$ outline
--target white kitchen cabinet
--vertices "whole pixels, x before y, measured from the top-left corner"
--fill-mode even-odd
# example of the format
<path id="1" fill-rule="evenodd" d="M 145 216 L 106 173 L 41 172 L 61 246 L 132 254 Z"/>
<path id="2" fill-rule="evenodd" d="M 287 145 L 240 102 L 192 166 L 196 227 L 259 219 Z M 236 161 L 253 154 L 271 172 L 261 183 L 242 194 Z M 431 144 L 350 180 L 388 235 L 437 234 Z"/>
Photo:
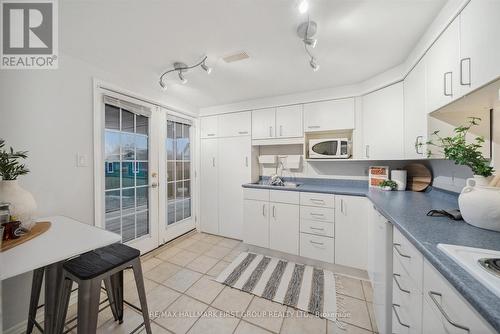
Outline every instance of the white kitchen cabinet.
<path id="1" fill-rule="evenodd" d="M 383 160 L 400 159 L 404 158 L 403 141 L 403 110 L 404 106 L 403 99 L 403 83 L 400 82 L 363 96 L 363 138 L 365 149 L 365 158 L 369 160 Z"/>
<path id="2" fill-rule="evenodd" d="M 251 127 L 251 112 L 238 112 L 236 113 L 231 113 L 219 115 L 218 123 L 219 131 L 219 137 L 249 136 L 250 135 Z"/>
<path id="3" fill-rule="evenodd" d="M 368 235 L 368 226 L 370 203 L 365 197 L 335 195 L 335 205 L 336 209 L 335 214 L 335 263 L 360 269 L 367 270 L 367 263 L 368 249 L 367 245 Z"/>
<path id="4" fill-rule="evenodd" d="M 272 249 L 296 255 L 299 255 L 299 205 L 271 202 L 270 205 L 269 239 L 269 247 Z"/>
<path id="5" fill-rule="evenodd" d="M 303 206 L 312 206 L 316 207 L 335 208 L 335 196 L 331 194 L 300 192 L 300 204 Z"/>
<path id="6" fill-rule="evenodd" d="M 266 248 L 269 247 L 269 201 L 252 200 L 246 199 L 244 201 L 244 218 L 243 237 L 243 241 L 248 244 Z"/>
<path id="7" fill-rule="evenodd" d="M 243 188 L 240 186 L 251 181 L 251 166 L 250 162 L 251 156 L 251 140 L 249 135 L 242 137 L 220 138 L 218 146 L 219 153 L 218 182 L 219 222 L 219 235 L 237 239 L 242 239 L 243 218 Z"/>
<path id="8" fill-rule="evenodd" d="M 404 155 L 405 159 L 420 159 L 426 157 L 427 125 L 426 87 L 425 57 L 416 66 L 408 75 L 404 81 Z"/>
<path id="9" fill-rule="evenodd" d="M 347 130 L 355 128 L 355 109 L 354 98 L 346 98 L 348 99 L 333 100 L 310 103 L 304 104 L 304 132 L 326 131 L 337 130 Z"/>
<path id="10" fill-rule="evenodd" d="M 252 139 L 264 139 L 275 138 L 276 134 L 276 108 L 265 108 L 267 109 L 254 110 L 251 115 L 252 121 Z"/>
<path id="11" fill-rule="evenodd" d="M 219 163 L 218 158 L 218 139 L 214 138 L 212 139 L 201 139 L 200 154 L 201 152 L 200 161 L 200 227 L 202 231 L 209 233 L 217 234 L 219 233 L 218 212 L 218 197 L 217 195 L 219 190 L 218 179 L 218 167 Z"/>
<path id="12" fill-rule="evenodd" d="M 218 116 L 216 115 L 214 116 L 201 117 L 200 121 L 201 137 L 202 138 L 213 138 L 217 137 L 218 133 Z"/>
<path id="13" fill-rule="evenodd" d="M 459 59 L 460 59 L 460 23 L 457 17 L 447 28 L 430 49 L 426 55 L 426 84 L 428 112 L 435 111 L 459 97 L 460 87 Z"/>
<path id="14" fill-rule="evenodd" d="M 291 105 L 293 106 L 278 107 L 276 110 L 276 138 L 284 138 L 303 137 L 303 120 L 302 105 Z"/>
<path id="15" fill-rule="evenodd" d="M 424 301 L 423 320 L 423 333 L 431 333 L 435 334 L 448 333 L 488 334 L 495 332 L 465 300 L 441 275 L 430 263 L 425 260 L 423 268 L 424 273 L 423 288 Z"/>
<path id="16" fill-rule="evenodd" d="M 500 1 L 496 0 L 472 0 L 464 9 L 460 15 L 460 76 L 459 80 L 462 91 L 462 95 L 476 89 L 500 76 L 500 44 L 496 41 L 500 41 L 500 21 L 499 17 L 500 9 Z"/>
<path id="17" fill-rule="evenodd" d="M 307 233 L 300 233 L 300 254 L 301 256 L 321 261 L 330 263 L 334 263 L 335 255 L 335 249 L 334 245 L 335 243 L 335 239 L 327 237 L 309 234 Z"/>

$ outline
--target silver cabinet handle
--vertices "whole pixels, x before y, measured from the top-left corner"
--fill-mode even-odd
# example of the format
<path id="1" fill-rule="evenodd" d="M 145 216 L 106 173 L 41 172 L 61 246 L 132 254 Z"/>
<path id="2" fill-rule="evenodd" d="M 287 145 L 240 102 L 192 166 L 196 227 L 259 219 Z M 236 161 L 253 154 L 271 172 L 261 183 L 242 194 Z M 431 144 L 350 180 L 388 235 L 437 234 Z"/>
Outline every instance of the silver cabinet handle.
<path id="1" fill-rule="evenodd" d="M 453 96 L 453 89 L 452 74 L 453 74 L 451 71 L 449 72 L 444 73 L 443 77 L 444 87 L 444 95 L 447 96 Z M 448 74 L 450 77 L 450 93 L 448 93 L 447 86 L 447 78 Z"/>
<path id="2" fill-rule="evenodd" d="M 269 137 L 273 137 L 272 132 L 272 128 L 274 127 L 270 126 L 269 129 Z"/>
<path id="3" fill-rule="evenodd" d="M 401 253 L 401 250 L 400 252 L 399 247 L 401 247 L 401 244 L 397 243 L 395 243 L 394 242 L 393 247 L 400 256 L 406 258 L 411 259 L 411 256 Z"/>
<path id="4" fill-rule="evenodd" d="M 394 273 L 393 276 L 393 278 L 399 290 L 408 294 L 410 294 L 410 291 L 402 288 L 397 278 L 402 276 L 399 274 Z"/>
<path id="5" fill-rule="evenodd" d="M 212 164 L 214 168 L 215 166 L 215 157 L 212 158 Z"/>
<path id="6" fill-rule="evenodd" d="M 470 333 L 470 329 L 451 320 L 451 319 L 445 311 L 442 306 L 437 300 L 435 297 L 436 296 L 442 297 L 442 294 L 437 292 L 431 291 L 429 291 L 428 294 L 431 299 L 448 323 L 455 327 L 463 330 Z"/>
<path id="7" fill-rule="evenodd" d="M 311 212 L 310 215 L 313 216 L 324 217 L 324 214 L 316 213 Z"/>
<path id="8" fill-rule="evenodd" d="M 214 136 L 216 135 L 214 133 L 210 133 L 206 135 L 209 137 Z"/>
<path id="9" fill-rule="evenodd" d="M 238 134 L 248 134 L 248 131 L 239 131 Z"/>
<path id="10" fill-rule="evenodd" d="M 272 215 L 274 219 L 276 217 L 275 212 L 275 207 L 273 204 L 272 211 Z"/>
<path id="11" fill-rule="evenodd" d="M 365 154 L 366 158 L 369 158 L 370 157 L 369 150 L 370 146 L 369 145 L 365 145 Z"/>
<path id="12" fill-rule="evenodd" d="M 280 125 L 280 136 L 283 136 L 283 127 L 284 126 Z"/>
<path id="13" fill-rule="evenodd" d="M 309 227 L 311 230 L 324 231 L 324 228 L 318 228 L 309 226 L 311 227 Z"/>
<path id="14" fill-rule="evenodd" d="M 265 218 L 266 215 L 265 214 L 265 204 L 263 204 L 262 207 L 262 214 Z"/>
<path id="15" fill-rule="evenodd" d="M 248 156 L 246 156 L 245 159 L 245 166 L 248 167 Z"/>
<path id="16" fill-rule="evenodd" d="M 410 328 L 410 326 L 406 324 L 405 324 L 402 322 L 396 309 L 396 307 L 402 307 L 398 304 L 393 304 L 392 307 L 393 310 L 395 315 L 396 315 L 397 320 L 400 325 L 406 327 L 406 328 Z"/>
<path id="17" fill-rule="evenodd" d="M 311 198 L 310 201 L 319 203 L 324 204 L 325 204 L 325 201 L 324 200 Z"/>
<path id="18" fill-rule="evenodd" d="M 471 86 L 471 59 L 472 58 L 468 57 L 460 60 L 460 84 L 466 86 Z M 463 77 L 463 65 L 467 60 L 468 68 L 468 82 L 464 82 Z"/>
<path id="19" fill-rule="evenodd" d="M 423 153 L 420 149 L 422 145 L 421 146 L 421 141 L 423 138 L 423 136 L 417 136 L 415 142 L 415 149 L 416 153 L 422 155 Z"/>
<path id="20" fill-rule="evenodd" d="M 342 198 L 341 200 L 341 204 L 340 202 L 341 206 L 341 214 L 342 212 L 345 216 L 344 209 L 344 202 Z"/>
<path id="21" fill-rule="evenodd" d="M 324 243 L 318 242 L 316 242 L 312 240 L 310 240 L 310 243 L 316 245 L 324 246 Z"/>
<path id="22" fill-rule="evenodd" d="M 308 126 L 309 129 L 318 129 L 322 126 L 316 125 L 312 125 L 314 126 Z"/>

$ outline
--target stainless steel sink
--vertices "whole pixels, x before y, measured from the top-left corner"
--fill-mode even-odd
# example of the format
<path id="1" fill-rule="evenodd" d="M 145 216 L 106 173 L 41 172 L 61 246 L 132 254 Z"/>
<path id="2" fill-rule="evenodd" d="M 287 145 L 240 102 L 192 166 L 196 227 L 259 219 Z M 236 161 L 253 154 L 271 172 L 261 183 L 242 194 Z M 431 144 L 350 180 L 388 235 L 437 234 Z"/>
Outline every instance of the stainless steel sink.
<path id="1" fill-rule="evenodd" d="M 298 183 L 288 182 L 284 182 L 284 185 L 273 185 L 269 183 L 257 182 L 252 183 L 252 184 L 264 186 L 268 186 L 278 188 L 296 188 L 300 186 L 302 184 Z"/>

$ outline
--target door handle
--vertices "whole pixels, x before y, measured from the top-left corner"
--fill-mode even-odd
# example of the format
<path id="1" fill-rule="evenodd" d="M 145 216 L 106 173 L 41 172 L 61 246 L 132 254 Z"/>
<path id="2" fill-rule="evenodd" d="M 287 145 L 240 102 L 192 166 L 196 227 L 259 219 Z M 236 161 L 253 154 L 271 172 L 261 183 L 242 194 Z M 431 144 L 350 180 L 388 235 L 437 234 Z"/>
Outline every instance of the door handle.
<path id="1" fill-rule="evenodd" d="M 262 207 L 262 214 L 265 218 L 265 204 L 263 204 Z"/>
<path id="2" fill-rule="evenodd" d="M 208 137 L 215 136 L 215 134 L 211 133 L 207 134 Z"/>
<path id="3" fill-rule="evenodd" d="M 318 129 L 321 127 L 318 125 L 311 125 L 313 126 L 308 126 L 309 129 Z"/>
<path id="4" fill-rule="evenodd" d="M 449 323 L 453 326 L 457 328 L 461 329 L 467 332 L 470 332 L 470 329 L 453 321 L 448 315 L 442 306 L 437 300 L 435 297 L 436 296 L 442 297 L 442 294 L 437 292 L 431 291 L 429 291 L 428 294 L 432 301 L 436 306 L 447 322 Z"/>
<path id="5" fill-rule="evenodd" d="M 248 134 L 248 131 L 239 131 L 238 134 L 243 134 L 241 135 L 245 134 Z"/>
<path id="6" fill-rule="evenodd" d="M 344 209 L 344 202 L 342 198 L 341 200 L 341 204 L 340 202 L 341 206 L 341 214 L 342 212 L 345 216 Z"/>
<path id="7" fill-rule="evenodd" d="M 460 84 L 466 86 L 471 86 L 471 59 L 472 58 L 468 57 L 460 60 Z M 463 77 L 463 65 L 467 60 L 468 68 L 468 82 L 464 82 Z"/>
<path id="8" fill-rule="evenodd" d="M 421 141 L 423 138 L 423 136 L 417 136 L 415 142 L 415 149 L 416 153 L 421 155 L 424 153 L 418 149 L 420 149 L 422 145 L 421 146 Z"/>
<path id="9" fill-rule="evenodd" d="M 245 159 L 245 166 L 248 167 L 248 156 L 246 156 Z"/>
<path id="10" fill-rule="evenodd" d="M 273 137 L 272 132 L 272 128 L 274 127 L 270 126 L 269 129 L 269 137 Z"/>
<path id="11" fill-rule="evenodd" d="M 214 168 L 215 166 L 215 157 L 212 158 L 212 164 Z"/>
<path id="12" fill-rule="evenodd" d="M 283 136 L 283 127 L 284 126 L 280 125 L 280 136 Z"/>
<path id="13" fill-rule="evenodd" d="M 366 158 L 369 158 L 370 157 L 369 152 L 370 145 L 369 147 L 369 145 L 365 145 L 365 154 Z"/>
<path id="14" fill-rule="evenodd" d="M 453 95 L 453 89 L 452 74 L 454 74 L 450 71 L 451 72 L 445 72 L 443 76 L 444 84 L 444 95 L 452 97 Z M 447 78 L 448 74 L 450 77 L 450 93 L 448 93 L 447 86 Z"/>
<path id="15" fill-rule="evenodd" d="M 272 211 L 272 215 L 274 219 L 276 217 L 275 212 L 275 207 L 273 204 Z"/>

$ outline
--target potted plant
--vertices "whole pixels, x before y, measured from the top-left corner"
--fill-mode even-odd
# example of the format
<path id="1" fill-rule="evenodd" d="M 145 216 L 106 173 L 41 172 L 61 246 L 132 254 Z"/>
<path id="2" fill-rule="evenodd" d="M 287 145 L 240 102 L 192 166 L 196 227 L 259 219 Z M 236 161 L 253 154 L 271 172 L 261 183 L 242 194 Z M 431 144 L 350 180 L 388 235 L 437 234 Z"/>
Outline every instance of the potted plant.
<path id="1" fill-rule="evenodd" d="M 384 190 L 386 190 L 391 191 L 396 190 L 398 186 L 396 182 L 392 180 L 384 180 L 378 185 Z"/>
<path id="2" fill-rule="evenodd" d="M 480 150 L 485 140 L 482 136 L 477 137 L 476 136 L 472 142 L 467 142 L 466 137 L 472 127 L 479 125 L 481 119 L 476 117 L 469 117 L 468 123 L 454 129 L 454 136 L 449 136 L 443 137 L 439 135 L 439 130 L 435 131 L 430 135 L 434 138 L 427 142 L 427 145 L 432 145 L 441 149 L 446 159 L 453 160 L 456 164 L 470 167 L 473 171 L 475 183 L 482 186 L 488 186 L 488 178 L 492 176 L 495 170 L 490 165 L 490 161 L 483 156 Z M 432 152 L 428 150 L 428 157 L 432 156 Z"/>
<path id="3" fill-rule="evenodd" d="M 0 202 L 9 203 L 10 215 L 23 223 L 30 224 L 33 213 L 36 209 L 36 203 L 31 193 L 22 188 L 18 183 L 18 177 L 26 174 L 30 172 L 21 161 L 27 158 L 27 151 L 16 151 L 11 147 L 8 149 L 4 149 L 5 145 L 5 141 L 0 138 L 0 175 L 1 179 L 0 184 Z"/>

